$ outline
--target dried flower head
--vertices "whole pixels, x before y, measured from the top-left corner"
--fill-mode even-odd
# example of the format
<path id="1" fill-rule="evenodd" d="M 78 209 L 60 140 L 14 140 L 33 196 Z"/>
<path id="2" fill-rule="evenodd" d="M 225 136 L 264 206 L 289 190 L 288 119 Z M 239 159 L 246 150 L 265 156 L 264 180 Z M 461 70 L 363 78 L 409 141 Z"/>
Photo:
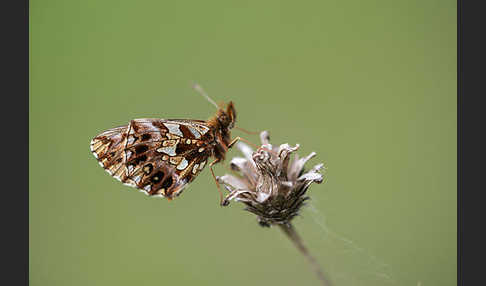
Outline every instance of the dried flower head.
<path id="1" fill-rule="evenodd" d="M 245 209 L 257 215 L 260 225 L 268 227 L 273 224 L 287 224 L 297 215 L 307 199 L 306 191 L 313 182 L 319 183 L 323 182 L 323 176 L 320 172 L 324 165 L 318 164 L 306 172 L 304 166 L 307 161 L 316 155 L 314 151 L 306 157 L 300 158 L 295 153 L 295 158 L 291 160 L 291 154 L 298 150 L 299 145 L 292 147 L 287 144 L 277 146 L 269 144 L 269 136 L 267 131 L 263 131 L 260 135 L 262 146 L 254 152 L 248 145 L 240 142 L 237 146 L 246 158 L 236 157 L 231 160 L 231 169 L 237 172 L 237 176 L 227 174 L 217 179 L 229 192 L 224 201 L 226 205 L 232 200 L 239 201 L 247 204 Z"/>
<path id="2" fill-rule="evenodd" d="M 246 210 L 255 214 L 260 225 L 266 227 L 277 224 L 283 232 L 294 244 L 301 253 L 307 258 L 323 285 L 330 286 L 330 282 L 317 262 L 305 246 L 302 240 L 290 221 L 298 215 L 301 209 L 309 198 L 306 193 L 312 183 L 322 183 L 324 178 L 321 169 L 325 171 L 324 164 L 318 164 L 306 172 L 304 166 L 307 161 L 316 155 L 314 151 L 306 157 L 300 158 L 296 153 L 293 161 L 290 157 L 292 153 L 298 150 L 299 146 L 291 147 L 288 143 L 277 146 L 270 144 L 268 132 L 264 131 L 260 134 L 262 144 L 255 152 L 246 144 L 239 142 L 237 146 L 246 157 L 234 157 L 231 161 L 230 167 L 238 174 L 234 175 L 227 174 L 216 179 L 230 192 L 224 200 L 222 205 L 228 205 L 230 200 L 240 201 L 246 204 Z"/>

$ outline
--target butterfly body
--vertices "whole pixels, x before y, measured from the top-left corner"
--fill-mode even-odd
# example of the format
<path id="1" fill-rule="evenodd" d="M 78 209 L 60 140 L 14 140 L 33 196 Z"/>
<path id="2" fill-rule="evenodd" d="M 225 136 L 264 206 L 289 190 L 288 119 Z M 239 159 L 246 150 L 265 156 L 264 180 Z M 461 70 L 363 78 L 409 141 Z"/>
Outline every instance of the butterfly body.
<path id="1" fill-rule="evenodd" d="M 224 110 L 221 106 L 215 115 L 207 121 L 182 119 L 164 119 L 148 118 L 131 120 L 128 125 L 110 129 L 96 136 L 91 142 L 91 150 L 101 166 L 113 176 L 125 184 L 136 188 L 152 196 L 160 196 L 171 199 L 181 194 L 183 190 L 205 167 L 211 157 L 215 159 L 214 163 L 224 160 L 226 152 L 230 146 L 231 141 L 230 130 L 234 126 L 236 115 L 233 103 L 231 101 Z"/>

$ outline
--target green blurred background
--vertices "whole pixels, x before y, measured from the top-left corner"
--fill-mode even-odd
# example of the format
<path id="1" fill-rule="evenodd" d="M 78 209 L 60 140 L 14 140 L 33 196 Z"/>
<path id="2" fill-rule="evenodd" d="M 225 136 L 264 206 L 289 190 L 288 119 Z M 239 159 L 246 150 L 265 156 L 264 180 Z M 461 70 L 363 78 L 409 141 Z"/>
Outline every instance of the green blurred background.
<path id="1" fill-rule="evenodd" d="M 456 0 L 386 1 L 178 1 L 34 0 L 30 2 L 31 56 L 30 89 L 30 280 L 32 285 L 319 285 L 305 260 L 276 228 L 262 229 L 238 202 L 221 209 L 217 190 L 207 168 L 178 199 L 172 201 L 150 198 L 116 181 L 99 167 L 89 148 L 91 138 L 109 128 L 126 124 L 132 119 L 145 117 L 206 119 L 214 113 L 214 108 L 190 88 L 190 81 L 199 82 L 216 101 L 234 101 L 238 112 L 238 125 L 249 130 L 270 130 L 273 143 L 301 143 L 300 155 L 316 151 L 318 155 L 309 165 L 325 161 L 329 167 L 328 183 L 311 187 L 312 203 L 294 223 L 312 251 L 336 285 L 456 285 Z M 222 163 L 214 169 L 220 175 L 228 171 Z M 235 132 L 256 143 L 259 137 Z M 235 148 L 228 157 L 239 155 Z"/>

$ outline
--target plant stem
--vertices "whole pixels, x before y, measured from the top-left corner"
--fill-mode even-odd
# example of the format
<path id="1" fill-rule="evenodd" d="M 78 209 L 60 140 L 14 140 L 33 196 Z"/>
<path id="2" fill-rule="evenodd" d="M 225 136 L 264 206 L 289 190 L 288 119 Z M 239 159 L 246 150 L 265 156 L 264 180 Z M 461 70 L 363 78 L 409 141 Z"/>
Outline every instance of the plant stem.
<path id="1" fill-rule="evenodd" d="M 292 224 L 288 223 L 289 224 L 278 224 L 281 229 L 294 244 L 299 251 L 305 256 L 310 263 L 313 269 L 324 286 L 330 286 L 332 285 L 322 270 L 320 266 L 315 259 L 309 252 L 303 243 L 301 238 L 296 231 Z"/>

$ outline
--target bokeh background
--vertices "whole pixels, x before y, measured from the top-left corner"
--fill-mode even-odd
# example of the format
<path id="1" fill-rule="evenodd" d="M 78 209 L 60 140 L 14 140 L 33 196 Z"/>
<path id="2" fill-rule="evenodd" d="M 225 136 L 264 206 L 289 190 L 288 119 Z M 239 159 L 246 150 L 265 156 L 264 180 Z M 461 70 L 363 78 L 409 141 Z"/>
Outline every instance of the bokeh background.
<path id="1" fill-rule="evenodd" d="M 238 125 L 249 130 L 270 130 L 273 143 L 301 143 L 300 155 L 316 151 L 318 156 L 309 163 L 327 162 L 328 183 L 314 186 L 309 191 L 313 202 L 294 222 L 308 246 L 336 285 L 456 285 L 456 0 L 391 0 L 268 1 L 182 1 L 32 0 L 30 4 L 30 252 L 30 285 L 318 285 L 318 281 L 305 260 L 277 228 L 262 229 L 238 202 L 221 209 L 217 190 L 207 168 L 178 199 L 172 201 L 150 198 L 116 181 L 99 167 L 89 148 L 90 139 L 106 129 L 128 123 L 130 119 L 148 117 L 206 119 L 214 113 L 214 108 L 190 88 L 191 81 L 199 82 L 216 101 L 234 101 L 238 112 Z M 234 131 L 254 142 L 258 144 L 258 137 Z M 222 163 L 214 170 L 221 175 L 228 170 Z M 228 154 L 230 158 L 239 154 L 236 148 Z"/>

